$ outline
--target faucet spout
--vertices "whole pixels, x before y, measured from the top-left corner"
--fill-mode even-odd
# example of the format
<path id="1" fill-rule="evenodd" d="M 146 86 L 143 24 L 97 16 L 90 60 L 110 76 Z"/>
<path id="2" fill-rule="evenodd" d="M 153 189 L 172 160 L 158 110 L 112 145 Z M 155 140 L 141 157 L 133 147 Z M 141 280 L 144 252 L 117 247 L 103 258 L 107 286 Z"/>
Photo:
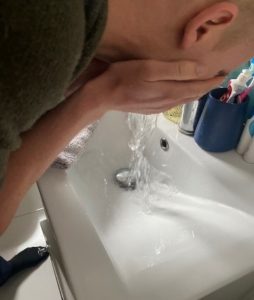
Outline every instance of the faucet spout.
<path id="1" fill-rule="evenodd" d="M 199 101 L 197 100 L 195 101 L 194 101 L 184 105 L 182 111 L 181 119 L 179 125 L 179 131 L 184 134 L 186 135 L 193 136 L 194 134 L 195 128 L 195 122 Z"/>

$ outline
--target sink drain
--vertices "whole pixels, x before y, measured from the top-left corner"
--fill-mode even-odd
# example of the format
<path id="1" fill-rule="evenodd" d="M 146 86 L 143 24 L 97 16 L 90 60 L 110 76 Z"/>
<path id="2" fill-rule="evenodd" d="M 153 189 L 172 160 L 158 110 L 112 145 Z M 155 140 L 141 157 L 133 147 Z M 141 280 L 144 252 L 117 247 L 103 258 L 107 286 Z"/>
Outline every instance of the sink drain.
<path id="1" fill-rule="evenodd" d="M 166 138 L 161 138 L 160 142 L 160 146 L 162 150 L 166 152 L 169 151 L 169 144 Z"/>
<path id="2" fill-rule="evenodd" d="M 135 190 L 136 188 L 136 179 L 134 178 L 130 178 L 130 172 L 131 172 L 129 168 L 122 168 L 118 170 L 117 171 L 114 177 L 115 181 L 119 186 L 120 188 L 128 190 Z"/>

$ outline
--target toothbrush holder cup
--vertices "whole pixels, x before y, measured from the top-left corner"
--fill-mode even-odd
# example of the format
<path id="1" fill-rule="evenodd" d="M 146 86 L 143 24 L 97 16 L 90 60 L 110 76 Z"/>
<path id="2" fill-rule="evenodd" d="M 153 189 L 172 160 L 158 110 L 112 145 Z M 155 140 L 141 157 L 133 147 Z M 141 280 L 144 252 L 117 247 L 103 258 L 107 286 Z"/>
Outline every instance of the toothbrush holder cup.
<path id="1" fill-rule="evenodd" d="M 244 126 L 246 120 L 249 98 L 243 103 L 239 104 L 224 103 L 220 101 L 221 96 L 228 90 L 225 88 L 219 88 L 210 92 L 207 99 L 205 106 L 197 126 L 195 133 L 194 138 L 197 144 L 203 149 L 209 152 L 226 152 L 232 150 L 236 148 L 239 142 Z"/>

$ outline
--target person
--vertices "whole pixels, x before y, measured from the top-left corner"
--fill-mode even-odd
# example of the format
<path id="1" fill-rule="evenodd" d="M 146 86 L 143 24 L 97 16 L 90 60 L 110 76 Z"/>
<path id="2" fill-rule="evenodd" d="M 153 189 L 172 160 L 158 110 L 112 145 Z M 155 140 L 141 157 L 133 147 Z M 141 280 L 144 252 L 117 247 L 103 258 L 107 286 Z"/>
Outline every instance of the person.
<path id="1" fill-rule="evenodd" d="M 196 99 L 220 83 L 224 75 L 237 65 L 251 57 L 253 46 L 250 23 L 252 19 L 249 7 L 253 7 L 252 0 L 219 1 L 213 0 L 162 0 L 158 1 L 146 0 L 133 1 L 125 0 L 71 0 L 37 0 L 34 4 L 30 1 L 0 0 L 0 167 L 1 188 L 0 193 L 0 234 L 5 231 L 21 200 L 30 187 L 50 165 L 58 154 L 82 128 L 103 116 L 108 110 L 115 110 L 148 114 L 162 112 L 178 104 Z"/>
<path id="2" fill-rule="evenodd" d="M 105 33 L 103 37 L 101 45 L 97 52 L 97 56 L 110 61 L 116 61 L 130 59 L 155 59 L 165 61 L 173 61 L 185 59 L 197 61 L 208 68 L 206 76 L 211 77 L 222 71 L 222 74 L 227 73 L 238 67 L 241 63 L 249 60 L 253 55 L 254 36 L 252 27 L 254 6 L 253 1 L 249 0 L 194 0 L 190 1 L 180 0 L 161 0 L 155 3 L 151 0 L 139 0 L 138 3 L 132 1 L 122 0 L 109 0 L 109 16 Z M 120 12 L 124 10 L 124 14 Z"/>

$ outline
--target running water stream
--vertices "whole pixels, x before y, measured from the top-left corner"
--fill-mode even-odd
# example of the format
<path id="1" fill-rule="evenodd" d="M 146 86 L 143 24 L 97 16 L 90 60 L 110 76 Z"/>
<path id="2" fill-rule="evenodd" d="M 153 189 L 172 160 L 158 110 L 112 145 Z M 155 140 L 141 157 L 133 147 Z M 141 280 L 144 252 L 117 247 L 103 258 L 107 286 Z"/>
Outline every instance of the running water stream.
<path id="1" fill-rule="evenodd" d="M 174 185 L 170 175 L 154 168 L 149 162 L 145 155 L 145 151 L 148 138 L 151 138 L 152 135 L 157 126 L 158 115 L 144 115 L 129 113 L 128 116 L 128 125 L 131 132 L 131 138 L 128 145 L 131 150 L 131 158 L 129 167 L 130 171 L 129 176 L 129 186 L 131 182 L 136 182 L 136 190 L 145 208 L 146 212 L 151 212 L 151 207 L 155 202 L 155 201 L 166 197 L 175 196 L 178 192 L 177 188 Z"/>
<path id="2" fill-rule="evenodd" d="M 135 179 L 137 189 L 145 191 L 147 193 L 149 192 L 151 167 L 149 163 L 144 154 L 146 146 L 146 141 L 147 137 L 151 136 L 157 124 L 157 115 L 142 115 L 131 113 L 129 113 L 128 118 L 128 125 L 131 132 L 132 136 L 129 143 L 129 148 L 131 149 L 132 153 L 130 164 L 130 168 L 131 172 L 130 171 L 129 181 Z"/>

